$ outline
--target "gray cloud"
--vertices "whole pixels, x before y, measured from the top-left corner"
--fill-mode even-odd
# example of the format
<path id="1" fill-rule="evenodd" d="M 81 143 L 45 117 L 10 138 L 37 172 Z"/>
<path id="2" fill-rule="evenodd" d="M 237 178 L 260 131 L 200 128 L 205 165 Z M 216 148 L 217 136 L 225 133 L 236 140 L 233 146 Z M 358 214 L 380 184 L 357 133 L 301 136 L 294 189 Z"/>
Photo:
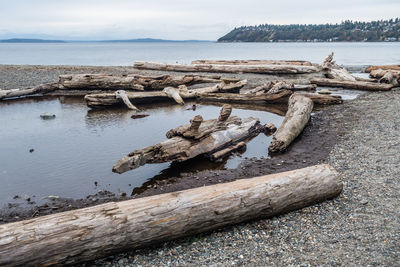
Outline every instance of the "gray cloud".
<path id="1" fill-rule="evenodd" d="M 245 1 L 231 0 L 204 0 L 200 1 L 182 0 L 154 0 L 140 1 L 116 0 L 112 1 L 102 0 L 35 0 L 0 0 L 0 36 L 12 35 L 44 35 L 75 39 L 119 39 L 148 37 L 170 39 L 201 39 L 214 40 L 237 26 L 268 23 L 275 24 L 306 23 L 335 23 L 347 19 L 367 21 L 371 20 L 392 18 L 397 17 L 400 9 L 400 0 L 338 0 L 334 1 L 328 0 L 278 0 L 249 0 Z"/>

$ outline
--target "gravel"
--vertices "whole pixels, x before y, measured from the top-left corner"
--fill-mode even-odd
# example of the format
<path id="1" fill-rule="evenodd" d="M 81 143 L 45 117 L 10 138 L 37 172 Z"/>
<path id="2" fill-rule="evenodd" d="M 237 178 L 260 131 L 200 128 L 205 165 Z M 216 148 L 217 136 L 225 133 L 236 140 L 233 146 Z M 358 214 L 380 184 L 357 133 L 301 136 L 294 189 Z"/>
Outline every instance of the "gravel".
<path id="1" fill-rule="evenodd" d="M 344 105 L 332 107 L 325 112 L 327 121 L 331 113 L 343 120 L 333 120 L 329 127 L 343 128 L 343 133 L 327 160 L 340 173 L 340 177 L 344 184 L 343 192 L 338 198 L 270 219 L 259 220 L 218 230 L 213 232 L 164 243 L 156 247 L 148 248 L 127 252 L 86 264 L 86 266 L 219 266 L 232 265 L 269 266 L 311 266 L 315 265 L 338 266 L 400 266 L 400 214 L 399 203 L 400 181 L 400 89 L 388 92 L 370 93 L 352 101 L 348 101 Z"/>
<path id="2" fill-rule="evenodd" d="M 261 266 L 305 266 L 318 265 L 335 266 L 339 265 L 350 266 L 400 266 L 400 209 L 398 208 L 400 187 L 400 90 L 396 89 L 389 92 L 369 93 L 351 101 L 347 101 L 342 105 L 329 107 L 321 113 L 326 127 L 332 127 L 338 134 L 338 141 L 325 161 L 335 167 L 344 183 L 343 192 L 338 198 L 269 219 L 258 220 L 160 244 L 153 247 L 130 251 L 85 264 L 83 266 L 212 266 L 240 265 Z M 88 72 L 95 73 L 103 72 L 121 74 L 132 72 L 132 67 L 104 67 L 55 66 L 2 66 L 0 68 L 0 88 L 7 89 L 56 81 L 59 74 Z M 13 67 L 17 71 L 13 77 Z"/>

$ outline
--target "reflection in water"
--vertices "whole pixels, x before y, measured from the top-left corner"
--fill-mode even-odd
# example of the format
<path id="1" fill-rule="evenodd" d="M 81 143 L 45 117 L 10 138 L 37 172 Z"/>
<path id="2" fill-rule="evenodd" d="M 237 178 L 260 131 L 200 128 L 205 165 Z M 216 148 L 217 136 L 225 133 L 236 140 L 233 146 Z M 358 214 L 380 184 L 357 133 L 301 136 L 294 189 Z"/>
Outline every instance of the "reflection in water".
<path id="1" fill-rule="evenodd" d="M 57 195 L 61 197 L 81 198 L 101 190 L 108 190 L 114 192 L 131 191 L 133 187 L 145 189 L 149 180 L 153 181 L 207 169 L 220 169 L 235 168 L 241 161 L 243 157 L 268 157 L 267 147 L 272 138 L 261 134 L 248 143 L 246 151 L 242 154 L 232 155 L 220 162 L 216 163 L 203 158 L 198 158 L 182 163 L 167 163 L 146 165 L 123 174 L 112 173 L 111 168 L 120 158 L 133 150 L 152 145 L 166 139 L 165 134 L 169 129 L 188 123 L 191 118 L 198 114 L 202 115 L 205 120 L 218 117 L 221 104 L 196 103 L 196 110 L 185 110 L 195 102 L 188 102 L 184 107 L 167 103 L 161 103 L 137 106 L 150 117 L 131 119 L 134 112 L 123 107 L 110 108 L 99 110 L 89 110 L 82 98 L 70 97 L 42 97 L 40 98 L 30 98 L 0 102 L 0 184 L 0 206 L 8 202 L 12 202 L 15 195 L 24 196 L 25 194 L 38 203 L 47 195 Z M 268 106 L 235 105 L 232 114 L 241 117 L 258 117 L 262 123 L 274 123 L 277 127 L 282 122 L 286 107 L 278 106 Z M 56 119 L 47 121 L 41 120 L 39 115 L 45 112 L 56 113 Z"/>

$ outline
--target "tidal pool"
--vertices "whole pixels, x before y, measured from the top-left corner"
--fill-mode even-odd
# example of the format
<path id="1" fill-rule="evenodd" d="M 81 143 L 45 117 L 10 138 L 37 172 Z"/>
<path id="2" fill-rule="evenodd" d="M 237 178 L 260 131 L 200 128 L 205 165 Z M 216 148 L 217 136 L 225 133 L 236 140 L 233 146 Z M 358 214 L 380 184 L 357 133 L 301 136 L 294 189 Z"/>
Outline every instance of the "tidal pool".
<path id="1" fill-rule="evenodd" d="M 196 111 L 185 109 L 194 103 L 189 103 L 184 107 L 167 103 L 139 106 L 148 117 L 137 119 L 130 118 L 135 113 L 123 107 L 100 110 L 90 110 L 81 98 L 67 97 L 41 97 L 4 101 L 0 103 L 0 207 L 7 203 L 23 200 L 25 195 L 37 203 L 44 202 L 44 198 L 50 195 L 71 198 L 81 198 L 101 190 L 106 190 L 116 193 L 125 192 L 129 195 L 132 191 L 152 179 L 161 179 L 206 169 L 223 169 L 234 168 L 246 157 L 268 157 L 267 149 L 272 138 L 261 134 L 249 142 L 246 151 L 242 154 L 233 154 L 222 162 L 214 163 L 204 159 L 197 159 L 182 163 L 149 164 L 123 174 L 116 174 L 111 171 L 113 165 L 123 156 L 133 150 L 152 145 L 166 139 L 165 134 L 169 129 L 188 123 L 193 116 L 200 114 L 205 120 L 218 117 L 221 104 L 198 104 Z M 241 117 L 258 117 L 262 124 L 273 123 L 278 127 L 284 119 L 285 107 L 277 106 L 262 107 L 233 105 L 234 108 L 232 114 Z M 42 120 L 39 115 L 45 112 L 55 113 L 56 119 Z M 19 199 L 12 199 L 18 195 Z"/>

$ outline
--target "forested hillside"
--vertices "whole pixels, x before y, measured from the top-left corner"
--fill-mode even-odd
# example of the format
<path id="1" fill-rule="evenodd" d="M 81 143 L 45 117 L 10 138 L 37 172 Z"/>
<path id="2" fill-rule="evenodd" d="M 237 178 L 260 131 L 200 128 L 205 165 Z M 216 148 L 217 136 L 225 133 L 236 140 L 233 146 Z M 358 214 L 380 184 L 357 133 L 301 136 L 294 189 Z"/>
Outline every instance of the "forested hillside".
<path id="1" fill-rule="evenodd" d="M 218 42 L 321 42 L 344 41 L 400 41 L 400 18 L 395 19 L 374 21 L 370 22 L 360 22 L 347 20 L 339 24 L 307 24 L 275 25 L 265 24 L 254 26 L 244 26 L 236 28 L 224 36 L 218 39 Z"/>

